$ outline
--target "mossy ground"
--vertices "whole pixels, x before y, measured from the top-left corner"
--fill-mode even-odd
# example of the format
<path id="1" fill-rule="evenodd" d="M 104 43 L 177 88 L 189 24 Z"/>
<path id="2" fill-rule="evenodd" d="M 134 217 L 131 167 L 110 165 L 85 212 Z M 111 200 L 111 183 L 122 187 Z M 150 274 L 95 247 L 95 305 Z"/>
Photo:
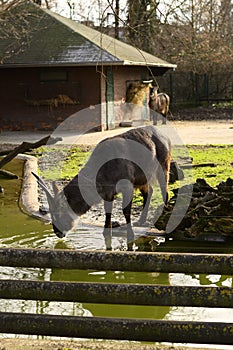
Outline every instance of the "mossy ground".
<path id="1" fill-rule="evenodd" d="M 188 182 L 195 182 L 197 178 L 204 178 L 210 185 L 214 187 L 222 181 L 226 181 L 227 177 L 232 177 L 233 171 L 233 145 L 203 145 L 193 146 L 191 145 L 186 147 L 185 154 L 191 157 L 193 165 L 212 163 L 216 166 L 193 167 L 190 171 L 185 171 L 185 180 L 175 182 L 174 184 L 169 186 L 169 190 L 179 187 Z M 75 176 L 87 161 L 93 148 L 89 146 L 77 146 L 69 148 L 46 148 L 40 149 L 38 153 L 42 154 L 43 162 L 51 164 L 41 169 L 41 174 L 45 180 L 61 180 L 68 181 Z M 155 192 L 153 196 L 152 203 L 157 204 L 162 200 L 159 189 L 155 189 Z M 134 203 L 140 205 L 142 204 L 142 198 L 137 191 L 134 197 Z M 175 157 L 179 164 L 179 150 L 176 150 L 176 154 Z M 183 158 L 182 153 L 180 158 Z"/>
<path id="2" fill-rule="evenodd" d="M 200 178 L 204 178 L 211 186 L 215 187 L 219 182 L 224 181 L 229 177 L 233 177 L 233 145 L 214 145 L 210 146 L 188 146 L 188 148 L 190 155 L 193 159 L 193 164 L 198 164 L 207 163 L 211 162 L 215 164 L 215 167 L 205 167 L 193 168 L 193 175 L 195 179 Z"/>

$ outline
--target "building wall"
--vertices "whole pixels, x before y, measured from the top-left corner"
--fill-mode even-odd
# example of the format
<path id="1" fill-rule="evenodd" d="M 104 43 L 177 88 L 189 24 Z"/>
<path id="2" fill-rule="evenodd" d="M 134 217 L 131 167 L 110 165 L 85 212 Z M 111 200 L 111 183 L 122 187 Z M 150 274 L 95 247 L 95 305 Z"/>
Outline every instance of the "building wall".
<path id="1" fill-rule="evenodd" d="M 115 111 L 115 125 L 119 125 L 120 122 L 129 120 L 130 119 L 134 119 L 133 112 L 125 102 L 126 100 L 126 91 L 128 86 L 130 82 L 146 80 L 150 78 L 149 76 L 149 72 L 146 67 L 142 66 L 134 67 L 136 66 L 123 66 L 119 67 L 114 67 L 114 89 Z"/>
<path id="2" fill-rule="evenodd" d="M 141 81 L 149 78 L 149 72 L 147 68 L 142 66 L 116 66 L 108 67 L 108 74 L 110 68 L 113 75 L 113 82 L 106 81 L 106 66 L 96 70 L 96 66 L 90 67 L 82 67 L 16 68 L 0 69 L 0 130 L 54 130 L 60 125 L 66 130 L 71 130 L 86 131 L 107 129 L 118 125 L 123 121 L 130 119 L 134 113 L 128 109 L 125 102 L 126 96 L 126 90 L 129 83 L 133 81 Z M 108 82 L 114 85 L 109 94 L 109 89 L 106 88 Z M 111 98 L 110 105 L 106 106 L 106 100 Z M 113 119 L 110 113 L 114 114 Z M 109 120 L 111 116 L 111 126 Z"/>
<path id="3" fill-rule="evenodd" d="M 78 112 L 85 110 L 82 114 L 83 120 L 86 114 L 86 124 L 89 128 L 101 125 L 101 113 L 100 109 L 93 109 L 92 106 L 99 105 L 101 100 L 100 81 L 100 74 L 96 72 L 96 67 L 75 67 L 71 68 L 26 68 L 0 69 L 0 100 L 1 104 L 0 115 L 0 130 L 53 130 L 66 119 L 71 116 L 70 121 L 67 125 L 72 129 L 77 126 Z"/>

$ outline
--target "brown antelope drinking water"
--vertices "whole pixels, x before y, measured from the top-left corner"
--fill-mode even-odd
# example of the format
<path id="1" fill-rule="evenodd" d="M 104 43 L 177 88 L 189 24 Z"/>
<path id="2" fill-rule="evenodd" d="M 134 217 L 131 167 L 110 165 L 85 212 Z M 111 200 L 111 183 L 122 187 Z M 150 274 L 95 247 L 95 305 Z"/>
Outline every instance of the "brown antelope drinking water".
<path id="1" fill-rule="evenodd" d="M 111 216 L 114 198 L 117 193 L 122 193 L 122 208 L 127 226 L 127 238 L 128 250 L 132 249 L 134 238 L 134 233 L 131 224 L 131 209 L 133 193 L 134 189 L 139 188 L 143 197 L 143 210 L 138 222 L 143 223 L 146 219 L 152 192 L 152 184 L 157 180 L 160 186 L 164 202 L 166 203 L 168 199 L 168 187 L 170 163 L 170 140 L 156 128 L 152 126 L 134 128 L 120 135 L 105 139 L 96 146 L 87 163 L 81 170 L 60 192 L 54 187 L 54 196 L 52 195 L 43 181 L 38 175 L 34 174 L 40 186 L 46 193 L 54 231 L 58 237 L 64 237 L 68 231 L 72 229 L 75 223 L 76 218 L 87 212 L 94 205 L 104 199 L 105 217 L 105 222 L 103 234 L 105 239 L 106 248 L 111 250 L 111 243 L 112 227 Z"/>

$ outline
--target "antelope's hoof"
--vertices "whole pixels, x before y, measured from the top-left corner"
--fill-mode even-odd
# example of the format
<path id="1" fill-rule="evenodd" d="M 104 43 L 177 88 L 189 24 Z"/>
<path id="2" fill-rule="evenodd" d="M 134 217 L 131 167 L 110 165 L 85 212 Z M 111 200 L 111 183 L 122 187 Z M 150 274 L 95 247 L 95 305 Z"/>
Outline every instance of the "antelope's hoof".
<path id="1" fill-rule="evenodd" d="M 127 247 L 127 251 L 133 251 L 133 244 L 128 244 Z"/>
<path id="2" fill-rule="evenodd" d="M 120 227 L 121 226 L 119 222 L 117 221 L 113 221 L 112 224 L 112 228 Z"/>

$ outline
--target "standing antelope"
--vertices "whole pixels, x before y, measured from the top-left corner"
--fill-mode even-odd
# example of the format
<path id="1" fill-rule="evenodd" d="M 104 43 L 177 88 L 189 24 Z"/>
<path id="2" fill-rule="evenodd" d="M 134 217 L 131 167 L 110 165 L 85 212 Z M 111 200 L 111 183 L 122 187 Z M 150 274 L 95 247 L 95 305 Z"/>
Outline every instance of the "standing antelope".
<path id="1" fill-rule="evenodd" d="M 54 185 L 54 197 L 50 192 L 43 181 L 38 175 L 34 174 L 41 188 L 46 192 L 54 231 L 58 237 L 64 237 L 67 231 L 71 230 L 75 223 L 76 218 L 87 212 L 93 205 L 99 203 L 103 198 L 105 211 L 105 222 L 103 234 L 105 239 L 106 248 L 111 250 L 111 243 L 112 227 L 111 216 L 114 197 L 118 193 L 122 193 L 122 208 L 127 224 L 127 241 L 128 249 L 132 250 L 134 238 L 134 233 L 131 224 L 131 207 L 134 188 L 139 188 L 143 197 L 143 210 L 139 220 L 140 223 L 145 222 L 152 193 L 152 184 L 157 180 L 160 186 L 164 202 L 166 203 L 168 199 L 168 187 L 170 163 L 170 140 L 156 128 L 152 126 L 147 126 L 132 129 L 120 135 L 105 139 L 96 146 L 87 163 L 75 177 L 59 192 Z"/>
<path id="2" fill-rule="evenodd" d="M 150 88 L 150 93 L 149 106 L 152 111 L 159 113 L 163 116 L 163 124 L 166 124 L 166 119 L 168 114 L 170 102 L 170 97 L 165 93 L 159 93 L 157 92 L 158 88 L 157 87 L 154 87 Z M 153 123 L 157 124 L 157 116 L 155 115 L 153 119 L 155 119 Z"/>

